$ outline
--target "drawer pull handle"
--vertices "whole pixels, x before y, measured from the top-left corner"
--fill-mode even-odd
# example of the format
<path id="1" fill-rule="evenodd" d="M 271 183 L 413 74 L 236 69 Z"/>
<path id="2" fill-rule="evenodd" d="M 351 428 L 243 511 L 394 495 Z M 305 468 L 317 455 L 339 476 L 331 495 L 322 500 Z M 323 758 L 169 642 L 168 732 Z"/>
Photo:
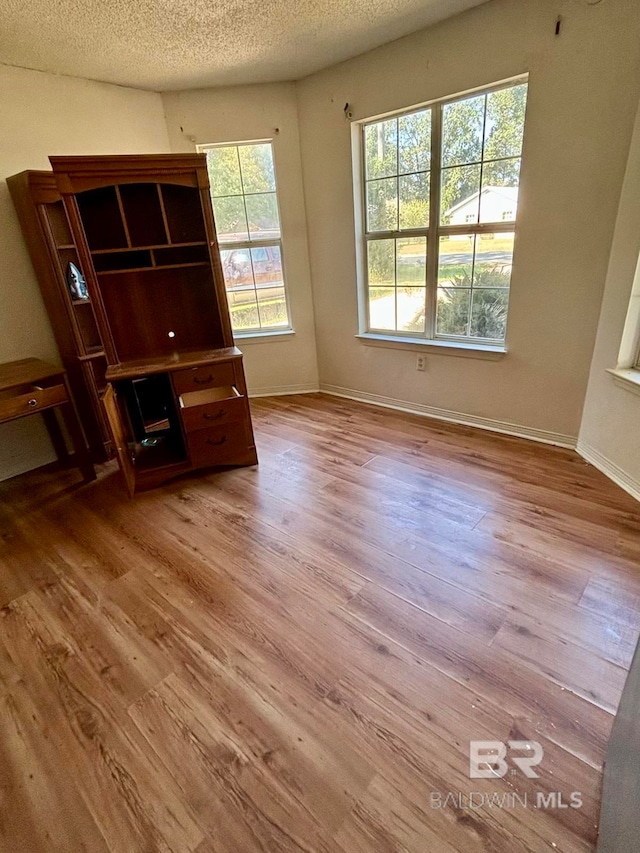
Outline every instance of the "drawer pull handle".
<path id="1" fill-rule="evenodd" d="M 202 378 L 202 379 L 197 376 L 194 376 L 193 381 L 197 384 L 205 384 L 209 383 L 213 381 L 213 374 L 211 374 L 206 378 Z"/>
<path id="2" fill-rule="evenodd" d="M 36 398 L 32 398 L 28 400 L 28 404 L 30 407 L 34 407 L 38 405 L 38 401 Z"/>
<path id="3" fill-rule="evenodd" d="M 203 413 L 203 418 L 207 420 L 215 420 L 219 419 L 227 414 L 226 410 L 222 409 L 215 414 L 207 413 Z"/>
<path id="4" fill-rule="evenodd" d="M 219 446 L 223 444 L 227 441 L 227 439 L 226 435 L 219 440 L 206 439 L 206 443 L 209 445 L 214 446 Z"/>

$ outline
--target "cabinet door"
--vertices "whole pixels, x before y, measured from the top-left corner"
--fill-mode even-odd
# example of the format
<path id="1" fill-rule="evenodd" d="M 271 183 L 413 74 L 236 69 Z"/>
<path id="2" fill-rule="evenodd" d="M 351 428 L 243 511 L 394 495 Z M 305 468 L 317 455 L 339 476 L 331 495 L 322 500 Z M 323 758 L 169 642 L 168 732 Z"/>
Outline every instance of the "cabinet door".
<path id="1" fill-rule="evenodd" d="M 109 383 L 104 394 L 103 400 L 106 417 L 111 431 L 116 454 L 129 494 L 133 495 L 135 487 L 135 474 L 133 461 L 128 447 L 125 430 L 123 425 L 113 386 Z"/>

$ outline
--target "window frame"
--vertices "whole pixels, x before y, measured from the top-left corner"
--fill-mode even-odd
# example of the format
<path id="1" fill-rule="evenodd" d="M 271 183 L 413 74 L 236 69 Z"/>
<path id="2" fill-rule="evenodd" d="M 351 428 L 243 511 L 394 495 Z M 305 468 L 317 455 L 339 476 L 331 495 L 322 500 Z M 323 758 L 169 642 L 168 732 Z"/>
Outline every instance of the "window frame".
<path id="1" fill-rule="evenodd" d="M 285 259 L 283 228 L 279 192 L 279 184 L 276 163 L 274 141 L 272 137 L 246 140 L 196 144 L 196 151 L 205 154 L 210 150 L 226 148 L 239 148 L 244 146 L 268 144 L 271 148 L 275 190 L 274 191 L 279 223 L 279 237 L 260 239 L 252 239 L 249 232 L 246 240 L 220 241 L 216 223 L 216 234 L 219 251 L 226 251 L 247 250 L 277 246 L 279 250 L 282 272 L 282 282 L 288 321 L 286 325 L 282 325 L 267 327 L 253 327 L 241 330 L 232 329 L 234 339 L 243 338 L 247 339 L 252 338 L 256 339 L 282 335 L 290 335 L 294 332 L 288 286 Z M 215 223 L 215 217 L 214 198 L 210 190 L 210 195 Z M 241 194 L 246 215 L 246 193 Z M 257 293 L 256 282 L 254 277 L 254 290 L 257 299 Z M 225 279 L 225 295 L 228 294 L 227 284 Z"/>
<path id="2" fill-rule="evenodd" d="M 441 225 L 442 129 L 442 116 L 445 105 L 480 95 L 486 95 L 505 89 L 529 83 L 529 73 L 524 73 L 508 79 L 409 107 L 354 121 L 352 125 L 352 150 L 354 203 L 356 234 L 356 264 L 357 274 L 359 337 L 419 344 L 451 346 L 458 345 L 462 348 L 494 351 L 506 348 L 507 329 L 504 338 L 498 339 L 438 334 L 436 330 L 437 312 L 438 273 L 440 237 L 451 235 L 459 236 L 506 233 L 514 235 L 514 258 L 517 233 L 517 207 L 515 219 L 484 223 Z M 431 110 L 431 133 L 430 164 L 429 221 L 427 228 L 367 232 L 367 193 L 365 128 L 375 123 L 414 114 L 427 109 Z M 426 237 L 425 312 L 425 332 L 379 329 L 370 325 L 368 266 L 367 255 L 369 242 L 375 240 Z M 484 158 L 476 163 L 463 165 L 480 165 L 480 180 L 479 189 L 481 194 Z M 492 163 L 514 157 L 486 161 Z M 522 150 L 518 158 L 523 159 Z"/>

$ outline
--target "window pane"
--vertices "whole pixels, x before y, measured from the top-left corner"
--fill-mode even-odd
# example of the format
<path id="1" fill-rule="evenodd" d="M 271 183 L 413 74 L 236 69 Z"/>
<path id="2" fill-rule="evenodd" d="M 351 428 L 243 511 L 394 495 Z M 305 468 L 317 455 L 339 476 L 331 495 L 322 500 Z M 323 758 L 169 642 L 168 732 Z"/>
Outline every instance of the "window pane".
<path id="1" fill-rule="evenodd" d="M 275 191 L 275 176 L 274 172 L 272 148 L 269 143 L 238 146 L 244 193 L 262 193 Z"/>
<path id="2" fill-rule="evenodd" d="M 289 324 L 285 294 L 283 286 L 277 287 L 269 287 L 264 285 L 258 285 L 258 306 L 261 328 L 270 328 L 288 326 Z M 256 278 L 259 276 L 256 270 Z"/>
<path id="3" fill-rule="evenodd" d="M 232 327 L 234 331 L 244 331 L 260 328 L 260 322 L 257 303 L 255 296 L 255 292 L 251 290 L 251 293 L 246 295 L 245 299 L 237 301 L 229 299 L 229 304 Z"/>
<path id="4" fill-rule="evenodd" d="M 442 148 L 442 160 L 443 166 L 451 166 L 479 162 L 482 156 L 484 117 L 486 96 L 482 95 L 447 104 L 443 107 Z"/>
<path id="5" fill-rule="evenodd" d="M 452 235 L 440 237 L 439 248 L 438 285 L 446 287 L 471 287 L 474 251 L 474 235 Z"/>
<path id="6" fill-rule="evenodd" d="M 386 330 L 396 330 L 395 303 L 395 288 L 391 287 L 369 287 L 369 327 L 373 329 Z"/>
<path id="7" fill-rule="evenodd" d="M 441 205 L 441 224 L 472 224 L 478 222 L 480 179 L 481 165 L 474 165 L 442 170 Z"/>
<path id="8" fill-rule="evenodd" d="M 243 197 L 235 196 L 236 197 L 217 198 L 213 199 L 214 215 L 218 238 L 220 242 L 240 241 L 248 238 L 246 218 Z"/>
<path id="9" fill-rule="evenodd" d="M 259 327 L 259 320 L 250 251 L 249 249 L 244 249 L 221 250 L 221 258 L 226 287 L 232 325 L 234 330 L 239 331 Z"/>
<path id="10" fill-rule="evenodd" d="M 437 334 L 443 335 L 464 336 L 468 335 L 468 325 L 471 294 L 471 290 L 466 288 L 438 288 L 437 315 Z"/>
<path id="11" fill-rule="evenodd" d="M 396 240 L 396 281 L 399 286 L 404 285 L 412 287 L 424 287 L 426 282 L 426 237 L 416 237 L 414 238 L 404 238 Z"/>
<path id="12" fill-rule="evenodd" d="M 431 110 L 424 110 L 413 114 L 400 117 L 398 121 L 399 167 L 399 174 L 424 171 L 430 169 L 431 149 Z"/>
<path id="13" fill-rule="evenodd" d="M 397 327 L 397 331 L 408 331 L 425 333 L 426 288 L 413 286 L 405 287 L 399 285 L 396 292 L 396 305 Z"/>
<path id="14" fill-rule="evenodd" d="M 221 196 L 240 195 L 242 191 L 237 146 L 218 148 L 206 150 L 207 167 L 211 193 L 212 196 Z"/>
<path id="15" fill-rule="evenodd" d="M 485 143 L 484 158 L 489 159 L 521 156 L 522 143 L 527 94 L 527 85 L 523 84 L 490 93 L 487 97 L 487 112 L 485 132 Z"/>
<path id="16" fill-rule="evenodd" d="M 280 236 L 280 229 L 276 193 L 271 193 L 244 196 L 245 200 L 250 234 L 252 238 L 262 239 Z"/>
<path id="17" fill-rule="evenodd" d="M 251 248 L 251 254 L 255 281 L 258 288 L 263 285 L 276 286 L 281 286 L 283 282 L 282 265 L 281 254 L 279 246 L 267 246 L 269 247 Z"/>
<path id="18" fill-rule="evenodd" d="M 481 287 L 509 287 L 511 275 L 514 243 L 514 232 L 508 233 L 484 234 L 476 236 L 476 244 L 473 283 L 474 288 Z"/>
<path id="19" fill-rule="evenodd" d="M 254 281 L 251 260 L 250 249 L 221 250 L 221 260 L 227 291 L 234 290 L 238 292 L 254 288 Z"/>
<path id="20" fill-rule="evenodd" d="M 429 216 L 429 200 L 430 178 L 429 172 L 399 176 L 399 229 L 428 228 Z"/>
<path id="21" fill-rule="evenodd" d="M 481 288 L 473 291 L 470 335 L 474 337 L 486 338 L 494 340 L 503 340 L 505 336 L 508 305 L 509 293 L 508 289 L 497 289 Z"/>
<path id="22" fill-rule="evenodd" d="M 367 230 L 371 232 L 379 231 L 398 230 L 398 212 L 397 179 L 392 178 L 367 182 Z"/>
<path id="23" fill-rule="evenodd" d="M 368 256 L 368 278 L 369 286 L 395 286 L 395 256 L 394 241 L 390 239 L 384 240 L 371 240 L 367 242 Z"/>
<path id="24" fill-rule="evenodd" d="M 518 200 L 518 190 L 520 166 L 521 162 L 519 158 L 484 163 L 483 171 L 481 201 L 480 206 L 480 222 L 514 221 L 516 217 Z"/>
<path id="25" fill-rule="evenodd" d="M 397 174 L 397 159 L 398 123 L 396 118 L 365 126 L 365 160 L 366 178 L 369 179 L 385 177 Z"/>

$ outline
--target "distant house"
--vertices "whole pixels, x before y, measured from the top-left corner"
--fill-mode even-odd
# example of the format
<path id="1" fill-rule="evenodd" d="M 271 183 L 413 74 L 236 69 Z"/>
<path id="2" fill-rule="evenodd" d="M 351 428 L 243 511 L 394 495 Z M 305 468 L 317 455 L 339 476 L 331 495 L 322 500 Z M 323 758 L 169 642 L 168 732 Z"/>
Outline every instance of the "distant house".
<path id="1" fill-rule="evenodd" d="M 518 197 L 518 187 L 487 186 L 480 192 L 476 192 L 456 204 L 445 212 L 446 222 L 452 225 L 475 223 L 478 221 L 478 199 L 480 198 L 481 221 L 488 222 L 497 222 L 515 220 L 517 211 Z"/>

